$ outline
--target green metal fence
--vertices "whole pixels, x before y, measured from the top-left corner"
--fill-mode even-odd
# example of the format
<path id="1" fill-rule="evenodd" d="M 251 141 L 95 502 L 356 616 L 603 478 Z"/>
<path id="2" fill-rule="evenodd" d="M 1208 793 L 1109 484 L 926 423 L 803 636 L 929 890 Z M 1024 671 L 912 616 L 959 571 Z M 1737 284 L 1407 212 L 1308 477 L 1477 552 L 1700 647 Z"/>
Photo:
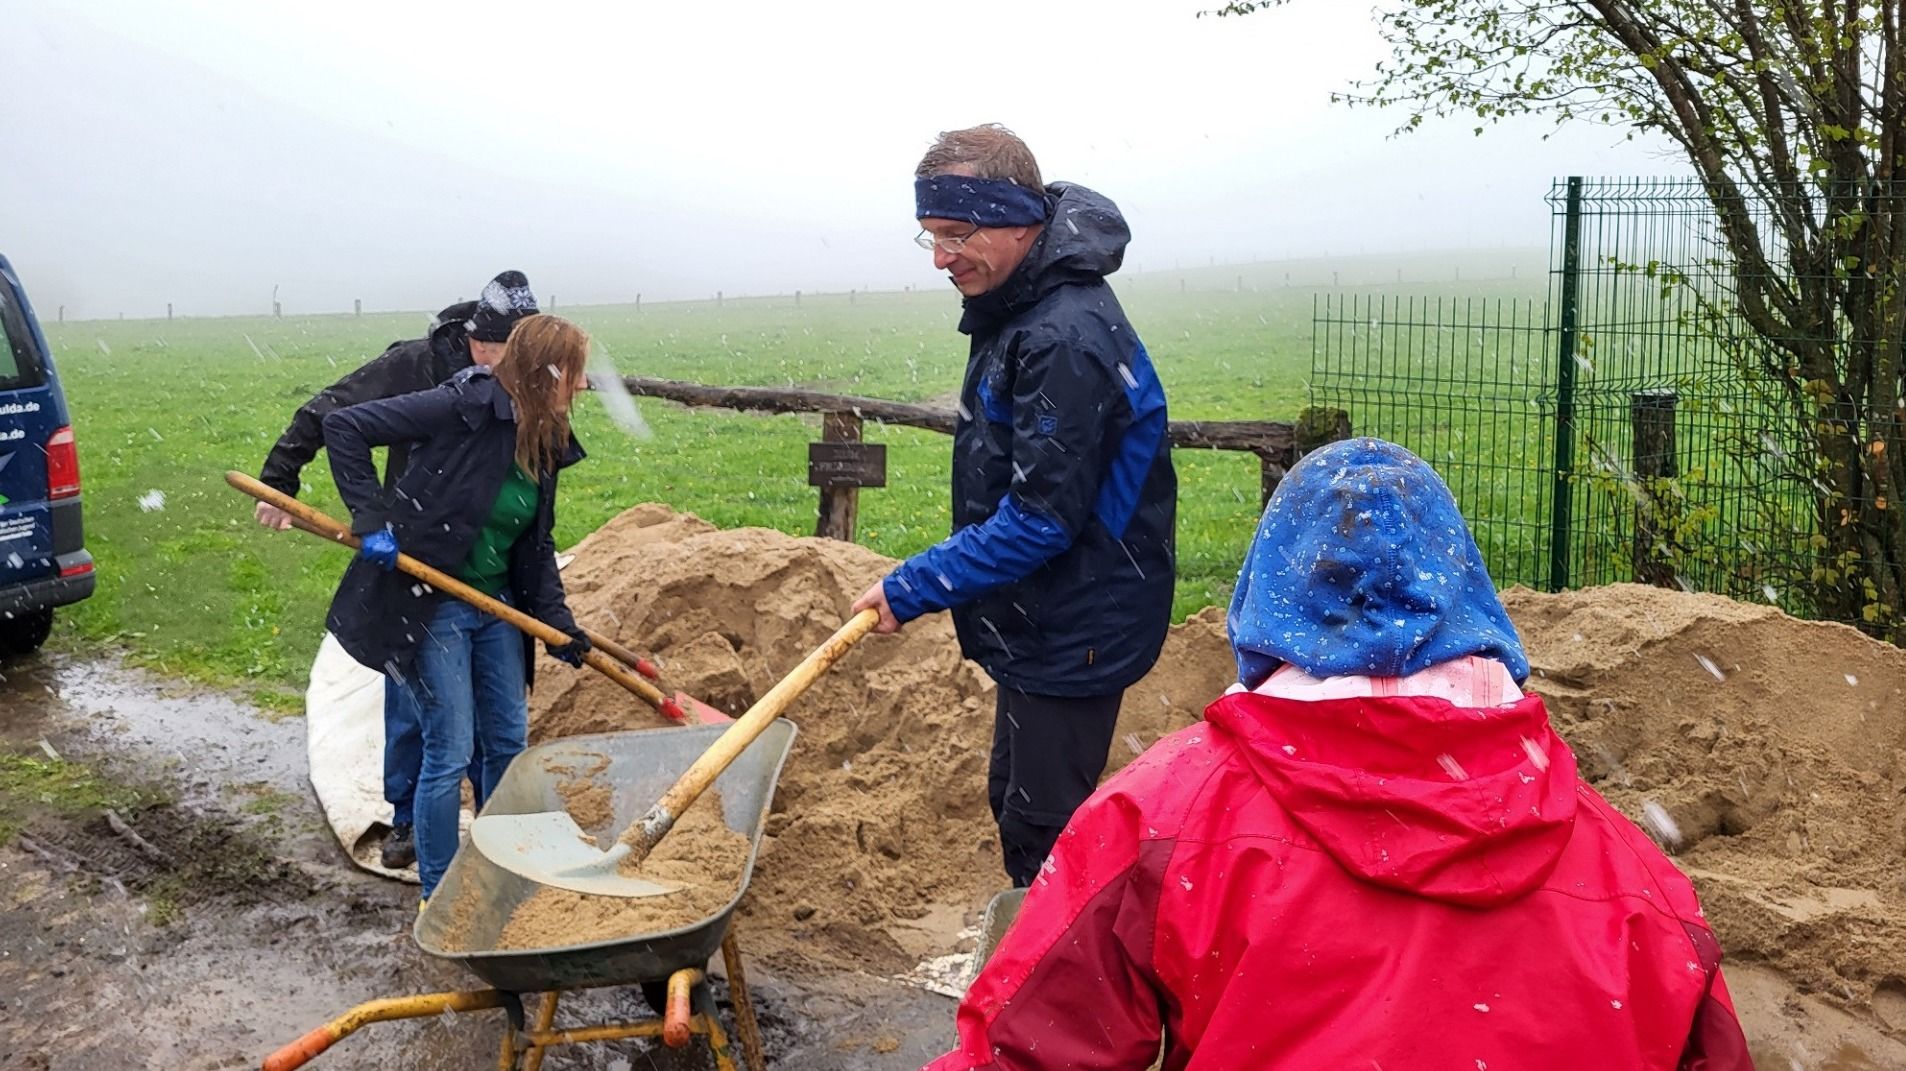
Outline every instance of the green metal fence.
<path id="1" fill-rule="evenodd" d="M 1320 298 L 1315 308 L 1311 402 L 1346 409 L 1357 432 L 1398 440 L 1433 463 L 1453 488 L 1498 581 L 1554 590 L 1621 581 L 1655 583 L 1773 603 L 1802 616 L 1836 616 L 1817 606 L 1821 535 L 1806 427 L 1769 379 L 1746 373 L 1767 346 L 1730 310 L 1742 278 L 1724 243 L 1704 189 L 1694 182 L 1572 179 L 1558 182 L 1550 194 L 1554 225 L 1549 293 L 1521 300 L 1403 299 L 1362 295 Z M 1756 214 L 1794 210 L 1794 205 L 1760 202 L 1750 207 Z M 1770 263 L 1782 263 L 1782 250 L 1770 246 Z"/>

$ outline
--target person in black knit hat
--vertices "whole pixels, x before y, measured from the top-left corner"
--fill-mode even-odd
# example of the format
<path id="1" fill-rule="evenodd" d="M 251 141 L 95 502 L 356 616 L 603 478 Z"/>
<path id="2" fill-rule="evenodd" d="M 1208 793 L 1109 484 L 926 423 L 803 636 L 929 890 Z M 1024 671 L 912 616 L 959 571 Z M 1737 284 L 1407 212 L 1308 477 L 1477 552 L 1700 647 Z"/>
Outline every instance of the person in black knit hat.
<path id="1" fill-rule="evenodd" d="M 425 338 L 393 342 L 385 351 L 322 390 L 297 410 L 289 426 L 273 446 L 260 472 L 259 481 L 295 498 L 302 488 L 301 472 L 323 446 L 322 421 L 330 412 L 357 404 L 433 388 L 473 365 L 494 366 L 515 323 L 539 310 L 525 274 L 511 269 L 501 273 L 485 285 L 478 300 L 454 303 L 437 313 Z M 392 828 L 381 848 L 380 863 L 393 871 L 411 865 L 415 859 L 412 825 L 414 790 L 421 771 L 422 747 L 417 713 L 404 689 L 387 684 L 385 691 L 384 795 L 393 808 Z M 393 488 L 406 467 L 410 446 L 399 443 L 389 447 L 384 484 Z M 291 516 L 262 501 L 255 509 L 255 519 L 266 528 L 281 531 L 291 527 Z M 480 754 L 473 761 L 473 770 L 482 762 Z"/>

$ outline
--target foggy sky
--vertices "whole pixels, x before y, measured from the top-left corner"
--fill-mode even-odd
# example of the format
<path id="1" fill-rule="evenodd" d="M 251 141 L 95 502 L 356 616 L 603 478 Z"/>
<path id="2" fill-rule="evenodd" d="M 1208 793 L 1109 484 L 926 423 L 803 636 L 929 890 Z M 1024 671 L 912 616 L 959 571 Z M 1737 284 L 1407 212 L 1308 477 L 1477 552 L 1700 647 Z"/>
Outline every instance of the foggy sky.
<path id="1" fill-rule="evenodd" d="M 1603 129 L 1524 122 L 1473 137 L 1470 121 L 1448 120 L 1398 140 L 1386 137 L 1403 117 L 1329 104 L 1330 93 L 1367 74 L 1384 54 L 1364 2 L 1317 0 L 1244 19 L 1194 18 L 1211 0 L 631 4 L 332 2 L 313 5 L 12 1 L 0 10 L 0 243 L 43 310 L 66 304 L 69 318 L 215 314 L 268 312 L 274 284 L 287 313 L 436 307 L 513 266 L 563 305 L 751 293 L 946 285 L 912 238 L 911 169 L 937 130 L 1002 121 L 1029 140 L 1048 179 L 1084 182 L 1116 199 L 1133 226 L 1129 269 L 1302 256 L 1547 245 L 1549 181 L 1562 174 L 1665 174 L 1682 170 L 1667 149 Z"/>

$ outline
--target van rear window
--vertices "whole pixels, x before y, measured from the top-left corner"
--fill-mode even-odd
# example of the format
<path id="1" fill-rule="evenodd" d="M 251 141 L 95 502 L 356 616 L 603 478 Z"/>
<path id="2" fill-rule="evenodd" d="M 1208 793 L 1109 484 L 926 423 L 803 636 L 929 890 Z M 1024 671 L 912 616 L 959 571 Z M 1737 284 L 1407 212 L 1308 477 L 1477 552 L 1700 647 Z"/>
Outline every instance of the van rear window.
<path id="1" fill-rule="evenodd" d="M 0 282 L 0 392 L 43 385 L 45 375 L 23 311 L 4 282 Z"/>

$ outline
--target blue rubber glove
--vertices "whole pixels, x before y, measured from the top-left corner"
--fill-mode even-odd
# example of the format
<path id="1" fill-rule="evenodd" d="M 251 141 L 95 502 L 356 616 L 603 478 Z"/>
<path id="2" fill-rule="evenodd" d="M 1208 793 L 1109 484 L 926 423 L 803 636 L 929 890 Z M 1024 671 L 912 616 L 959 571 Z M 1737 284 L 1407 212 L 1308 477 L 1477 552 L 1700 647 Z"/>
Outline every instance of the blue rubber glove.
<path id="1" fill-rule="evenodd" d="M 363 559 L 372 562 L 387 571 L 395 571 L 399 550 L 397 541 L 393 531 L 387 527 L 364 536 L 361 540 L 359 556 Z"/>

